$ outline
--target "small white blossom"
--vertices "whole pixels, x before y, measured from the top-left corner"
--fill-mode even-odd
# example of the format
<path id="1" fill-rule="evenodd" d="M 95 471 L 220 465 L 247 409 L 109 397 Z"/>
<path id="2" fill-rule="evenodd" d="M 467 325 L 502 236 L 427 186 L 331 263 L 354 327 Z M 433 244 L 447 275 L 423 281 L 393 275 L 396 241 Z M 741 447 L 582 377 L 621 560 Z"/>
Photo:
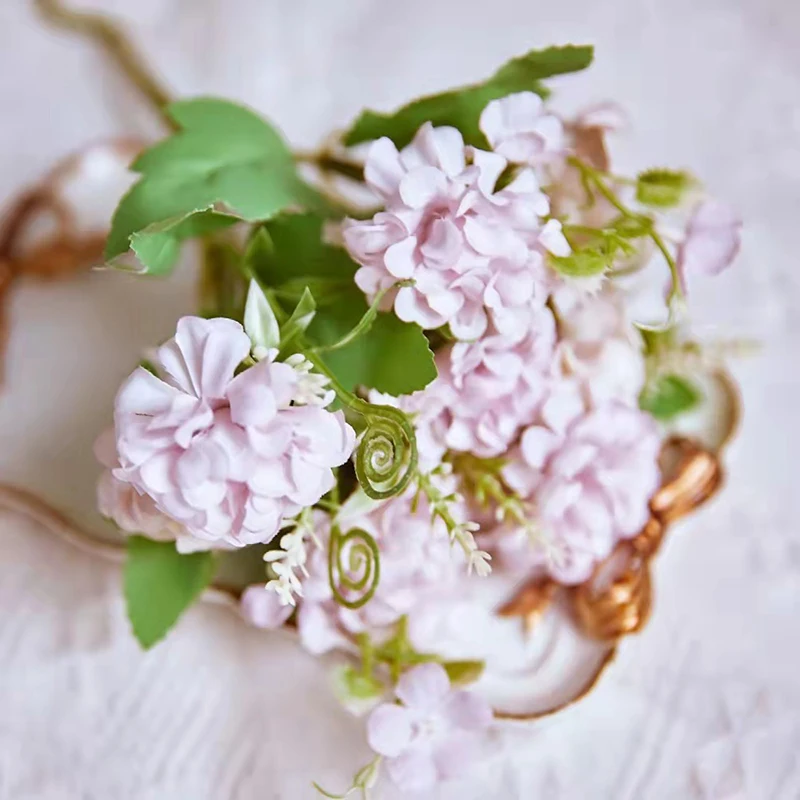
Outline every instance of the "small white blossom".
<path id="1" fill-rule="evenodd" d="M 295 404 L 302 405 L 312 405 L 325 407 L 331 403 L 335 396 L 335 392 L 328 388 L 330 381 L 328 377 L 313 371 L 313 364 L 300 352 L 287 357 L 286 361 L 295 371 L 299 377 L 294 399 Z"/>
<path id="2" fill-rule="evenodd" d="M 307 547 L 307 539 L 314 539 L 309 514 L 302 514 L 294 528 L 280 538 L 280 549 L 267 551 L 263 557 L 275 577 L 266 584 L 267 588 L 277 593 L 283 605 L 296 605 L 296 596 L 303 596 L 302 585 L 297 570 L 304 576 L 308 576 L 306 565 L 308 556 Z"/>

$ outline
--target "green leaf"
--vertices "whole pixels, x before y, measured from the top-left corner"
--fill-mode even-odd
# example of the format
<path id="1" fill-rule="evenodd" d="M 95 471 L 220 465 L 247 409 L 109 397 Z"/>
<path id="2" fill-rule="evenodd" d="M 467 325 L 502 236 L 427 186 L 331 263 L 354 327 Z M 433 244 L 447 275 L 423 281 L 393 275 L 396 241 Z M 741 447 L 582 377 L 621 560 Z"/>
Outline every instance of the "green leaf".
<path id="1" fill-rule="evenodd" d="M 199 595 L 211 580 L 214 570 L 214 559 L 210 552 L 182 555 L 177 552 L 173 542 L 157 542 L 141 536 L 130 536 L 127 541 L 127 558 L 124 570 L 124 590 L 129 618 L 136 638 L 144 648 L 149 648 L 160 640 L 175 623 L 183 612 Z"/>
<path id="2" fill-rule="evenodd" d="M 287 313 L 298 294 L 302 295 L 308 290 L 317 302 L 314 318 L 306 332 L 306 337 L 313 346 L 327 346 L 337 343 L 361 322 L 369 308 L 363 294 L 353 282 L 357 267 L 344 249 L 323 242 L 323 218 L 314 213 L 281 216 L 265 224 L 259 242 L 252 241 L 245 262 L 262 283 L 273 288 L 273 293 Z M 392 313 L 378 313 L 368 329 L 341 349 L 321 354 L 321 358 L 347 390 L 363 386 L 395 395 L 410 393 L 424 387 L 437 376 L 428 340 L 419 326 L 402 322 Z"/>
<path id="3" fill-rule="evenodd" d="M 437 375 L 433 354 L 422 330 L 418 325 L 402 322 L 392 313 L 379 313 L 368 331 L 343 348 L 322 354 L 322 358 L 343 386 L 352 391 L 358 386 L 363 386 L 396 396 L 411 393 L 427 386 Z M 320 311 L 309 330 L 309 338 L 316 344 L 327 345 L 335 343 L 356 325 L 368 309 L 362 293 L 355 286 L 346 301 Z"/>
<path id="4" fill-rule="evenodd" d="M 552 47 L 539 51 L 532 51 L 507 63 L 485 82 L 422 98 L 411 103 L 390 114 L 364 111 L 344 137 L 344 143 L 348 146 L 386 136 L 390 138 L 398 148 L 408 144 L 422 124 L 429 121 L 436 125 L 449 125 L 460 129 L 466 143 L 484 148 L 489 146 L 478 126 L 480 114 L 490 101 L 518 92 L 529 90 L 546 97 L 546 89 L 541 85 L 540 80 L 561 74 L 579 71 L 589 66 L 593 57 L 593 47 L 568 45 L 563 47 Z"/>
<path id="5" fill-rule="evenodd" d="M 282 349 L 287 347 L 294 340 L 306 331 L 316 315 L 316 304 L 313 296 L 307 287 L 306 288 L 291 315 L 284 325 L 281 327 L 280 338 L 282 345 Z"/>
<path id="6" fill-rule="evenodd" d="M 290 282 L 299 282 L 310 277 L 341 282 L 349 286 L 353 286 L 353 278 L 358 267 L 343 248 L 324 243 L 324 218 L 316 213 L 283 214 L 270 221 L 260 229 L 263 233 L 253 265 L 256 274 L 263 284 L 275 288 Z"/>
<path id="7" fill-rule="evenodd" d="M 373 676 L 365 674 L 348 663 L 335 672 L 337 693 L 343 700 L 370 700 L 381 696 L 385 690 L 383 684 Z"/>
<path id="8" fill-rule="evenodd" d="M 680 203 L 688 190 L 693 187 L 695 182 L 691 175 L 683 171 L 676 171 L 664 169 L 650 169 L 639 174 L 637 178 L 636 191 L 636 200 L 643 204 L 663 208 L 674 207 Z"/>
<path id="9" fill-rule="evenodd" d="M 288 208 L 320 207 L 320 196 L 299 178 L 292 153 L 278 133 L 266 122 L 246 108 L 219 99 L 198 99 L 173 103 L 167 112 L 182 129 L 142 154 L 131 168 L 143 176 L 123 198 L 114 215 L 105 255 L 110 262 L 127 252 L 135 234 L 144 233 L 146 238 L 137 242 L 146 267 L 164 272 L 173 263 L 180 238 L 174 229 L 191 236 L 192 218 L 199 214 L 204 220 L 198 224 L 201 230 L 208 224 L 209 209 L 249 221 L 268 219 Z M 165 225 L 168 230 L 148 230 L 155 224 Z M 147 237 L 158 233 L 154 241 Z"/>
<path id="10" fill-rule="evenodd" d="M 484 670 L 485 666 L 484 661 L 459 661 L 443 662 L 442 666 L 444 667 L 452 685 L 464 685 L 475 682 L 480 678 Z"/>
<path id="11" fill-rule="evenodd" d="M 238 217 L 218 212 L 209 208 L 154 223 L 141 231 L 134 233 L 130 236 L 130 247 L 135 253 L 149 274 L 158 275 L 168 273 L 174 266 L 180 253 L 180 246 L 185 239 L 203 236 L 228 227 L 239 221 Z"/>
<path id="12" fill-rule="evenodd" d="M 673 374 L 668 374 L 660 377 L 645 387 L 639 398 L 639 407 L 661 421 L 668 421 L 696 407 L 702 399 L 702 393 L 696 386 L 683 377 Z"/>

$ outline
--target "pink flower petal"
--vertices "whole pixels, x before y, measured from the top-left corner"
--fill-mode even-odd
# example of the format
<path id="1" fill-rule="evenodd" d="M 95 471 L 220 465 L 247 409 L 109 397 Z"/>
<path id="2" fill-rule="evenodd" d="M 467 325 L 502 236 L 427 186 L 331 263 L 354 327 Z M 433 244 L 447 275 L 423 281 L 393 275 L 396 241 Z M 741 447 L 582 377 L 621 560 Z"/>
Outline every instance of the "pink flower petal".
<path id="1" fill-rule="evenodd" d="M 386 769 L 390 779 L 399 789 L 409 792 L 422 792 L 430 789 L 437 783 L 438 777 L 432 754 L 428 749 L 419 749 L 415 750 L 409 750 L 394 758 L 386 759 Z"/>
<path id="2" fill-rule="evenodd" d="M 446 720 L 455 728 L 471 731 L 481 731 L 488 727 L 493 719 L 493 713 L 490 704 L 474 692 L 460 690 L 452 693 L 447 700 L 443 713 Z"/>
<path id="3" fill-rule="evenodd" d="M 428 711 L 439 707 L 450 691 L 450 682 L 446 672 L 441 665 L 434 663 L 426 663 L 417 666 L 402 675 L 397 685 L 396 690 L 397 697 L 408 707 L 420 711 Z"/>
<path id="4" fill-rule="evenodd" d="M 382 137 L 374 142 L 371 147 L 365 165 L 365 179 L 368 185 L 384 198 L 388 197 L 395 192 L 404 174 L 397 149 L 391 140 L 386 137 Z"/>
<path id="5" fill-rule="evenodd" d="M 421 166 L 406 174 L 400 182 L 399 193 L 404 203 L 413 209 L 421 209 L 443 194 L 446 188 L 446 179 L 441 170 L 430 166 Z"/>
<path id="6" fill-rule="evenodd" d="M 413 733 L 413 720 L 407 708 L 394 704 L 384 703 L 375 708 L 371 713 L 367 721 L 367 739 L 372 750 L 384 756 L 395 757 L 404 752 L 410 745 Z"/>
<path id="7" fill-rule="evenodd" d="M 385 252 L 384 261 L 385 266 L 390 275 L 398 279 L 405 279 L 413 277 L 416 264 L 414 256 L 417 245 L 417 241 L 416 237 L 410 236 L 390 246 Z"/>
<path id="8" fill-rule="evenodd" d="M 292 614 L 294 607 L 290 605 L 282 605 L 277 593 L 261 584 L 248 586 L 241 597 L 241 611 L 246 620 L 255 626 L 264 629 L 275 629 L 280 627 Z"/>

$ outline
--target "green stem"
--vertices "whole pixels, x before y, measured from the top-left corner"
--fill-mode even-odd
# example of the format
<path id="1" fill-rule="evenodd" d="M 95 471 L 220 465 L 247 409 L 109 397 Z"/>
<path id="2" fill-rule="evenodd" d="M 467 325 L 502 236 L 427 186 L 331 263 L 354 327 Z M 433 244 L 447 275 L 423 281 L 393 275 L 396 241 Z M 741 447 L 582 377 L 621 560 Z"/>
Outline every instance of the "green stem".
<path id="1" fill-rule="evenodd" d="M 111 58 L 126 77 L 157 112 L 165 124 L 173 131 L 178 127 L 166 112 L 166 108 L 172 101 L 172 97 L 145 64 L 120 28 L 106 16 L 96 13 L 80 12 L 68 9 L 58 0 L 33 0 L 35 6 L 42 17 L 52 25 L 66 31 L 87 37 L 97 43 Z"/>
<path id="2" fill-rule="evenodd" d="M 367 332 L 371 327 L 378 313 L 380 303 L 388 292 L 399 287 L 411 285 L 412 281 L 401 281 L 387 288 L 379 290 L 368 309 L 359 321 L 351 330 L 335 343 L 314 348 L 315 352 L 320 353 L 334 351 L 342 348 L 350 344 L 362 334 Z"/>
<path id="3" fill-rule="evenodd" d="M 310 164 L 324 172 L 337 174 L 355 182 L 364 183 L 364 165 L 348 159 L 336 157 L 326 152 L 312 152 L 296 151 L 295 158 L 298 162 Z"/>
<path id="4" fill-rule="evenodd" d="M 679 274 L 676 261 L 668 249 L 663 239 L 655 229 L 654 221 L 651 217 L 635 212 L 622 203 L 616 195 L 605 183 L 604 174 L 579 159 L 575 157 L 569 157 L 567 163 L 579 170 L 584 185 L 592 186 L 618 211 L 627 219 L 638 220 L 646 220 L 650 222 L 646 233 L 660 252 L 668 266 L 671 276 L 671 288 L 666 302 L 671 308 L 674 301 L 682 298 L 682 293 Z"/>

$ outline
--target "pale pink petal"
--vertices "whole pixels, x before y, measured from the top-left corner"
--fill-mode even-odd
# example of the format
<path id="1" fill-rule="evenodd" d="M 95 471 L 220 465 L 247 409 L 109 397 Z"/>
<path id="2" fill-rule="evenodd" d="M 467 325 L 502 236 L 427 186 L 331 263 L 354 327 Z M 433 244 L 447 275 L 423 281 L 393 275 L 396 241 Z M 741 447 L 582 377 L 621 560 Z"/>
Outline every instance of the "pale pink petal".
<path id="1" fill-rule="evenodd" d="M 367 738 L 370 748 L 377 753 L 389 757 L 396 757 L 405 751 L 411 742 L 413 731 L 413 719 L 408 710 L 400 705 L 385 703 L 375 708 L 371 713 L 367 721 Z"/>
<path id="2" fill-rule="evenodd" d="M 492 709 L 488 702 L 474 692 L 460 690 L 454 692 L 448 697 L 443 713 L 446 720 L 455 728 L 473 731 L 481 731 L 490 725 L 493 719 Z"/>
<path id="3" fill-rule="evenodd" d="M 548 459 L 557 448 L 561 438 L 554 432 L 545 426 L 531 426 L 525 430 L 521 439 L 521 450 L 526 463 L 534 469 L 542 469 Z"/>
<path id="4" fill-rule="evenodd" d="M 233 375 L 235 368 L 249 353 L 251 344 L 241 325 L 233 320 L 218 318 L 209 320 L 189 316 L 179 319 L 175 338 L 158 349 L 158 360 L 166 372 L 180 389 L 197 397 L 216 398 L 222 396 Z"/>
<path id="5" fill-rule="evenodd" d="M 688 225 L 686 239 L 678 250 L 678 265 L 683 282 L 692 274 L 717 275 L 730 266 L 738 253 L 741 242 L 741 219 L 730 207 L 715 201 L 706 201 L 696 209 Z"/>
<path id="6" fill-rule="evenodd" d="M 395 312 L 400 319 L 406 322 L 415 322 L 425 329 L 437 328 L 446 323 L 446 318 L 432 309 L 421 294 L 413 287 L 403 287 L 398 292 L 394 306 Z"/>
<path id="7" fill-rule="evenodd" d="M 445 175 L 437 168 L 429 166 L 421 166 L 406 174 L 401 181 L 399 187 L 399 193 L 404 203 L 413 209 L 420 209 L 426 206 L 443 193 L 447 185 Z"/>
<path id="8" fill-rule="evenodd" d="M 563 233 L 562 226 L 558 220 L 549 220 L 542 229 L 538 238 L 539 243 L 547 250 L 557 256 L 566 256 L 571 253 L 571 249 Z"/>
<path id="9" fill-rule="evenodd" d="M 386 137 L 382 137 L 372 144 L 366 161 L 364 173 L 366 182 L 371 188 L 384 197 L 388 197 L 395 192 L 405 172 L 400 162 L 398 151 L 392 141 Z"/>
<path id="10" fill-rule="evenodd" d="M 407 706 L 415 710 L 426 711 L 437 708 L 447 696 L 450 689 L 450 682 L 446 672 L 441 665 L 434 663 L 425 663 L 415 667 L 403 674 L 398 682 L 396 689 L 397 697 Z"/>
<path id="11" fill-rule="evenodd" d="M 240 602 L 242 614 L 248 622 L 257 627 L 264 629 L 275 629 L 280 627 L 292 614 L 294 607 L 290 605 L 282 605 L 277 593 L 261 584 L 246 587 Z"/>
<path id="12" fill-rule="evenodd" d="M 385 252 L 384 261 L 385 266 L 390 275 L 398 279 L 407 279 L 413 276 L 416 265 L 416 261 L 414 256 L 417 245 L 416 237 L 410 236 L 390 246 Z"/>
<path id="13" fill-rule="evenodd" d="M 464 169 L 465 163 L 463 138 L 460 132 L 451 126 L 435 127 L 430 123 L 425 123 L 418 131 L 412 143 L 404 149 L 401 155 L 401 160 L 408 171 L 412 170 L 422 166 L 432 166 L 441 170 L 446 175 L 451 178 L 460 174 Z"/>
<path id="14" fill-rule="evenodd" d="M 167 384 L 142 367 L 138 367 L 122 385 L 115 399 L 115 414 L 132 414 L 153 416 L 170 411 L 175 400 L 181 396 L 179 390 Z"/>
<path id="15" fill-rule="evenodd" d="M 237 375 L 227 388 L 227 396 L 230 407 L 230 415 L 233 422 L 244 427 L 254 426 L 259 427 L 265 426 L 276 417 L 278 408 L 275 395 L 269 384 L 269 371 L 274 366 L 265 360 Z"/>
<path id="16" fill-rule="evenodd" d="M 335 625 L 331 617 L 320 604 L 306 602 L 301 604 L 298 614 L 298 630 L 302 647 L 313 655 L 320 655 L 334 649 L 348 645 L 348 641 Z"/>
<path id="17" fill-rule="evenodd" d="M 422 792 L 430 789 L 436 784 L 438 779 L 436 767 L 432 754 L 427 748 L 406 751 L 397 757 L 386 760 L 386 770 L 392 782 L 403 791 L 412 792 Z"/>

